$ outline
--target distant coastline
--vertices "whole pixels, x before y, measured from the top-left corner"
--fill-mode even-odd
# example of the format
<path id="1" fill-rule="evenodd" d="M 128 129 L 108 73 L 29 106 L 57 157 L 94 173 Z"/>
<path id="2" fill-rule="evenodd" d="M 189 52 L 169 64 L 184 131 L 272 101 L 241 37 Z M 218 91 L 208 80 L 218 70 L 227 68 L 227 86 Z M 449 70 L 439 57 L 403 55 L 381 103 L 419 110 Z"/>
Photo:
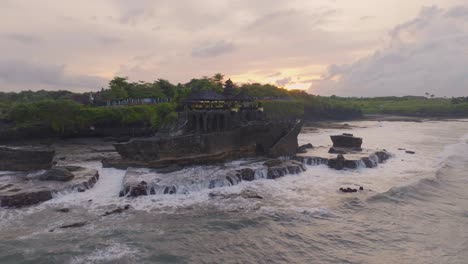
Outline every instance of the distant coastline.
<path id="1" fill-rule="evenodd" d="M 151 83 L 139 82 L 129 82 L 127 78 L 117 77 L 110 81 L 108 86 L 97 92 L 77 93 L 66 91 L 23 91 L 16 93 L 0 92 L 0 141 L 49 138 L 88 137 L 112 137 L 118 140 L 123 138 L 148 136 L 173 124 L 182 108 L 181 102 L 193 91 L 212 91 L 219 92 L 223 87 L 224 76 L 220 74 L 193 80 L 185 84 L 173 84 L 168 81 L 160 79 Z M 316 96 L 300 90 L 289 90 L 269 84 L 249 83 L 247 84 L 233 84 L 235 94 L 246 94 L 260 103 L 267 117 L 272 120 L 292 120 L 301 119 L 307 122 L 320 122 L 359 120 L 408 121 L 419 122 L 423 119 L 437 119 L 468 118 L 468 97 L 448 98 L 440 98 L 434 95 L 395 97 L 382 97 L 370 98 L 360 97 Z"/>

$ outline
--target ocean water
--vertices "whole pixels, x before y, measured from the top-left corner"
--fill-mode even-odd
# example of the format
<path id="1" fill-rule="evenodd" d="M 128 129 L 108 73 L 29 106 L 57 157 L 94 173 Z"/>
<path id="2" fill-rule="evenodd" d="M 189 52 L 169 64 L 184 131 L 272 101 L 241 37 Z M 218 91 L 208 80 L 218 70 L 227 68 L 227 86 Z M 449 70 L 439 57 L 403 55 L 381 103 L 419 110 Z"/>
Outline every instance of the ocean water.
<path id="1" fill-rule="evenodd" d="M 42 204 L 22 209 L 0 209 L 0 263 L 409 263 L 468 263 L 468 120 L 421 122 L 350 122 L 353 128 L 348 130 L 321 129 L 302 133 L 299 139 L 301 144 L 310 143 L 316 146 L 329 146 L 331 134 L 347 132 L 364 137 L 364 148 L 384 148 L 393 154 L 393 158 L 373 169 L 335 171 L 323 166 L 308 167 L 306 172 L 277 179 L 241 183 L 237 186 L 217 188 L 217 192 L 228 194 L 249 190 L 257 192 L 264 199 L 245 199 L 240 197 L 227 199 L 208 197 L 212 190 L 200 189 L 187 194 L 157 195 L 134 198 L 119 198 L 118 194 L 125 171 L 114 169 L 103 169 L 96 161 L 80 164 L 99 169 L 101 178 L 92 190 L 82 193 L 63 193 Z M 186 176 L 218 173 L 219 167 L 197 167 L 182 171 Z M 362 186 L 366 189 L 360 193 L 344 194 L 337 191 L 341 186 Z M 50 231 L 59 225 L 87 221 L 84 227 Z M 104 212 L 129 204 L 131 208 L 121 214 L 102 216 Z M 71 208 L 69 213 L 56 212 L 57 208 Z M 408 154 L 399 148 L 415 151 L 415 155 Z"/>

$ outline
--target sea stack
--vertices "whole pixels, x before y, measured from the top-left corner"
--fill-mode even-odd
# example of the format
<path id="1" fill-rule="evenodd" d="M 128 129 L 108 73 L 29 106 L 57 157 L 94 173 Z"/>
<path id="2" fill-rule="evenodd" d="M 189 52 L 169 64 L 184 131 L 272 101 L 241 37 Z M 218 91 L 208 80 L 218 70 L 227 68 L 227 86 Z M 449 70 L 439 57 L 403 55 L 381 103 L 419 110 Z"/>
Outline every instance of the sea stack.
<path id="1" fill-rule="evenodd" d="M 114 145 L 122 159 L 111 159 L 103 160 L 104 166 L 121 168 L 136 167 L 162 168 L 169 166 L 188 166 L 198 164 L 211 164 L 241 158 L 256 156 L 264 156 L 274 158 L 286 156 L 292 157 L 296 154 L 298 147 L 297 137 L 302 127 L 302 121 L 272 121 L 267 119 L 260 103 L 256 102 L 253 98 L 242 92 L 234 95 L 232 82 L 227 80 L 223 94 L 212 91 L 194 91 L 187 97 L 183 103 L 184 110 L 178 114 L 178 120 L 169 128 L 149 138 L 135 139 L 125 143 L 119 143 Z"/>

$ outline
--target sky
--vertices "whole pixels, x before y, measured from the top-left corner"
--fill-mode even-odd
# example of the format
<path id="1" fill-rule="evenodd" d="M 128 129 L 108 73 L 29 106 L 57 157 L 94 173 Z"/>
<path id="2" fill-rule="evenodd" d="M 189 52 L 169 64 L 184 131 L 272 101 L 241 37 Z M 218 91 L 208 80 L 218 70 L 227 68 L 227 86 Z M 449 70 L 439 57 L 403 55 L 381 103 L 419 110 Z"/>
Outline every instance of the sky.
<path id="1" fill-rule="evenodd" d="M 256 82 L 275 84 L 288 89 L 301 89 L 313 94 L 349 96 L 396 96 L 434 94 L 438 96 L 468 96 L 468 0 L 205 0 L 80 0 L 1 0 L 0 7 L 0 91 L 47 90 L 97 91 L 115 76 L 126 76 L 132 81 L 151 81 L 161 78 L 176 83 L 185 83 L 191 79 L 221 73 L 237 83 Z"/>

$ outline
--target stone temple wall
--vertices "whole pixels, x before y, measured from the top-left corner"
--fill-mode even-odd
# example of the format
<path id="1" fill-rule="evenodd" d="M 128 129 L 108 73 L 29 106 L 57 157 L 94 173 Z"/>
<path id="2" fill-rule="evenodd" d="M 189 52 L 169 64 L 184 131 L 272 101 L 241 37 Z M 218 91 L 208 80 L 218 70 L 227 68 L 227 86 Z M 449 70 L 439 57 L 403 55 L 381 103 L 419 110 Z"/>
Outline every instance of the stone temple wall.
<path id="1" fill-rule="evenodd" d="M 264 113 L 255 109 L 240 110 L 236 112 L 227 109 L 225 110 L 188 110 L 182 115 L 187 121 L 184 133 L 209 133 L 230 130 L 236 128 L 253 121 L 264 121 L 265 117 Z"/>

